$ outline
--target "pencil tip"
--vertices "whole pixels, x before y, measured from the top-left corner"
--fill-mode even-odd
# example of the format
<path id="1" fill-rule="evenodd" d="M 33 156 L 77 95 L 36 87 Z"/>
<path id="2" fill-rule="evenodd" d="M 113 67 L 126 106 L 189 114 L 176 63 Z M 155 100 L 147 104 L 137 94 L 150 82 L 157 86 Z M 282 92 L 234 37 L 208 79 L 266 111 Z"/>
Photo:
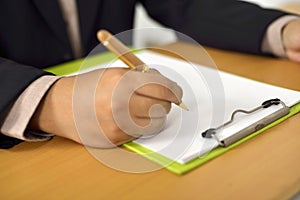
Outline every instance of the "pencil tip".
<path id="1" fill-rule="evenodd" d="M 184 110 L 189 111 L 188 107 L 182 102 L 179 104 L 179 107 L 183 108 Z"/>

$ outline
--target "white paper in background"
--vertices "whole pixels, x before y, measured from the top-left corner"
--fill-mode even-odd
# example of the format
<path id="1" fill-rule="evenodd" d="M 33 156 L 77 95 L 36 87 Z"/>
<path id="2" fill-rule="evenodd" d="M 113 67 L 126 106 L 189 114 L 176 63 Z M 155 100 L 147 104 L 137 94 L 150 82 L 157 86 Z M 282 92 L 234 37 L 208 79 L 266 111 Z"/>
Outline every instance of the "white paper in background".
<path id="1" fill-rule="evenodd" d="M 207 153 L 217 146 L 217 142 L 213 139 L 206 139 L 202 138 L 201 133 L 207 129 L 216 127 L 229 120 L 232 112 L 237 109 L 241 109 L 250 110 L 260 105 L 267 100 L 277 98 L 281 99 L 287 106 L 291 107 L 300 101 L 300 92 L 286 89 L 266 84 L 240 77 L 196 64 L 186 62 L 166 56 L 148 51 L 144 51 L 137 54 L 150 67 L 158 69 L 162 74 L 178 83 L 183 88 L 183 102 L 187 105 L 190 110 L 186 112 L 174 104 L 168 116 L 164 129 L 158 134 L 154 136 L 145 138 L 138 138 L 135 142 L 170 159 L 174 160 L 180 163 L 185 163 L 197 157 Z M 228 135 L 232 129 L 241 129 L 248 126 L 256 121 L 265 117 L 277 111 L 282 106 L 273 106 L 253 115 L 240 117 L 241 126 L 229 127 L 227 131 L 223 130 L 222 134 Z M 90 71 L 96 68 L 119 67 L 127 67 L 124 63 L 119 60 L 113 63 L 105 64 L 86 71 Z M 237 120 L 240 120 L 238 115 Z"/>

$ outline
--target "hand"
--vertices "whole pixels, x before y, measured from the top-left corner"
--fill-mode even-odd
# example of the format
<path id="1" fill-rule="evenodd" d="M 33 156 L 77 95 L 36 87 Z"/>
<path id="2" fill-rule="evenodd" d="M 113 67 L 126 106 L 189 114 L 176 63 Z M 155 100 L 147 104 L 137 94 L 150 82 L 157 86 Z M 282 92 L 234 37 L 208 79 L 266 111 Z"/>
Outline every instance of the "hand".
<path id="1" fill-rule="evenodd" d="M 294 20 L 288 23 L 283 30 L 283 44 L 286 50 L 287 57 L 291 60 L 293 61 L 300 62 L 300 19 L 296 19 L 298 20 Z"/>
<path id="2" fill-rule="evenodd" d="M 109 69 L 103 69 L 76 76 L 62 78 L 53 85 L 40 104 L 29 125 L 29 128 L 55 134 L 89 146 L 103 148 L 113 147 L 129 141 L 141 135 L 156 133 L 162 129 L 167 115 L 171 107 L 171 102 L 178 103 L 182 97 L 182 90 L 176 83 L 166 78 L 153 69 L 148 73 L 143 73 L 122 68 L 111 68 Z"/>

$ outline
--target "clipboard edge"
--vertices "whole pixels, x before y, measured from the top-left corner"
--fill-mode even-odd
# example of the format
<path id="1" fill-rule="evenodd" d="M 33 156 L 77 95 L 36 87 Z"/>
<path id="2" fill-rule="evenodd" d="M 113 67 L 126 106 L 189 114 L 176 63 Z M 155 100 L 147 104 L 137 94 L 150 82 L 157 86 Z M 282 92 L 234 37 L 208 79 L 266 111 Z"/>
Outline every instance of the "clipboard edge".
<path id="1" fill-rule="evenodd" d="M 179 163 L 168 158 L 162 155 L 152 151 L 134 142 L 134 141 L 122 145 L 126 148 L 145 157 L 150 160 L 156 162 L 175 174 L 182 175 L 198 167 L 219 156 L 232 149 L 254 137 L 271 128 L 277 125 L 296 114 L 300 112 L 300 102 L 290 108 L 290 113 L 273 122 L 261 129 L 253 133 L 233 144 L 225 148 L 219 147 L 200 157 L 194 159 L 184 164 Z"/>

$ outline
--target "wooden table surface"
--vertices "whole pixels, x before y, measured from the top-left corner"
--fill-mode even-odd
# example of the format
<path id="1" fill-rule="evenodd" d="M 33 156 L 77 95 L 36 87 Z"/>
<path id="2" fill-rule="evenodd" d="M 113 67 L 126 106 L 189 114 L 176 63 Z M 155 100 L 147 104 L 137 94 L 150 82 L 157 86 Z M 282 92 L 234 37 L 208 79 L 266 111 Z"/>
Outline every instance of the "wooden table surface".
<path id="1" fill-rule="evenodd" d="M 136 174 L 121 172 L 107 167 L 93 157 L 83 146 L 59 137 L 47 142 L 31 143 L 23 143 L 9 150 L 0 150 L 0 199 L 131 199 L 256 199 L 286 199 L 300 191 L 300 133 L 299 129 L 300 113 L 293 117 L 248 141 L 221 156 L 182 176 L 176 175 L 164 169 L 148 173 Z M 209 53 L 219 69 L 257 80 L 300 91 L 300 64 L 278 59 L 262 57 L 207 48 Z M 191 61 L 204 63 L 199 53 L 199 47 L 182 43 L 175 43 L 164 47 L 164 49 L 173 50 L 187 56 Z"/>

